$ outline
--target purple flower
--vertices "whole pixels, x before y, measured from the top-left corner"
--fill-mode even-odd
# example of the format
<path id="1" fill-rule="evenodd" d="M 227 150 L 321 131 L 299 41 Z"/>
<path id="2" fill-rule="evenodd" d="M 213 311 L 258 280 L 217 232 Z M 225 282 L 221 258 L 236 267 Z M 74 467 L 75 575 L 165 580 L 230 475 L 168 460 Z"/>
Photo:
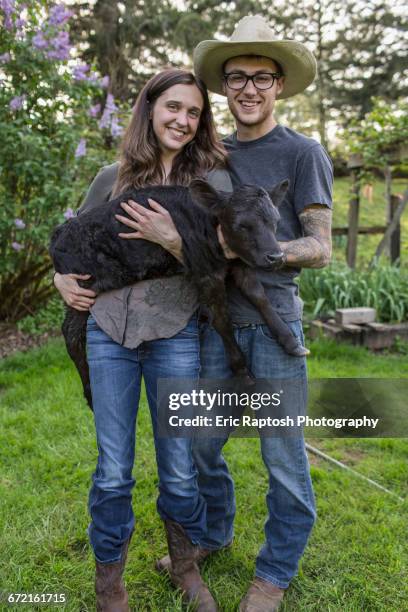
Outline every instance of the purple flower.
<path id="1" fill-rule="evenodd" d="M 76 216 L 75 213 L 72 208 L 68 208 L 63 215 L 66 218 L 64 219 L 68 219 L 72 218 Z"/>
<path id="2" fill-rule="evenodd" d="M 0 7 L 4 12 L 6 14 L 11 14 L 15 12 L 15 0 L 0 0 Z"/>
<path id="3" fill-rule="evenodd" d="M 107 75 L 106 75 L 101 79 L 100 84 L 102 88 L 107 89 L 109 86 L 110 81 L 110 77 Z"/>
<path id="4" fill-rule="evenodd" d="M 109 127 L 111 119 L 111 114 L 106 107 L 99 122 L 98 123 L 99 128 L 101 129 Z"/>
<path id="5" fill-rule="evenodd" d="M 89 65 L 85 64 L 84 64 L 74 67 L 73 72 L 73 78 L 78 81 L 83 80 L 87 80 L 88 78 L 89 77 L 85 74 L 87 73 L 89 69 Z"/>
<path id="6" fill-rule="evenodd" d="M 112 113 L 116 112 L 118 109 L 114 102 L 114 98 L 112 94 L 110 92 L 107 96 L 105 104 L 105 109 L 108 109 L 109 112 Z"/>
<path id="7" fill-rule="evenodd" d="M 113 138 L 117 137 L 121 135 L 123 131 L 123 127 L 118 123 L 118 119 L 116 115 L 112 115 L 111 126 L 111 134 Z"/>
<path id="8" fill-rule="evenodd" d="M 9 104 L 9 108 L 14 111 L 21 109 L 25 100 L 27 96 L 24 93 L 23 95 L 14 97 L 10 102 Z"/>
<path id="9" fill-rule="evenodd" d="M 50 12 L 49 21 L 50 25 L 57 26 L 65 24 L 70 18 L 74 13 L 66 8 L 64 4 L 58 4 L 53 7 Z"/>
<path id="10" fill-rule="evenodd" d="M 101 118 L 98 124 L 99 128 L 104 129 L 102 128 L 107 128 L 112 125 L 112 121 L 114 120 L 114 115 L 118 108 L 114 102 L 114 96 L 110 93 L 106 97 L 105 107 Z M 116 120 L 113 127 L 113 131 L 121 129 Z"/>
<path id="11" fill-rule="evenodd" d="M 19 229 L 23 229 L 27 226 L 26 225 L 22 219 L 17 218 L 17 219 L 14 220 L 15 226 Z"/>
<path id="12" fill-rule="evenodd" d="M 77 146 L 75 153 L 75 157 L 78 158 L 86 155 L 86 142 L 85 138 L 81 138 Z"/>
<path id="13" fill-rule="evenodd" d="M 10 53 L 8 52 L 3 53 L 5 54 L 0 55 L 0 64 L 6 63 L 10 61 L 11 57 Z"/>
<path id="14" fill-rule="evenodd" d="M 23 245 L 17 242 L 12 242 L 11 247 L 16 251 L 20 251 L 24 248 Z"/>
<path id="15" fill-rule="evenodd" d="M 97 117 L 101 110 L 101 105 L 102 104 L 98 103 L 89 108 L 88 112 L 89 116 L 94 118 Z"/>
<path id="16" fill-rule="evenodd" d="M 44 49 L 49 46 L 47 45 L 49 44 L 47 40 L 45 39 L 44 34 L 42 31 L 38 31 L 33 38 L 32 41 L 33 46 L 38 49 Z"/>
<path id="17" fill-rule="evenodd" d="M 70 53 L 70 49 L 60 49 L 58 50 L 52 50 L 47 52 L 46 54 L 47 58 L 55 60 L 59 60 L 61 61 L 69 59 Z"/>
<path id="18" fill-rule="evenodd" d="M 6 16 L 11 14 L 15 12 L 15 0 L 0 0 L 0 9 L 4 12 Z"/>
<path id="19" fill-rule="evenodd" d="M 11 17 L 15 10 L 15 0 L 0 0 L 0 8 L 4 13 L 5 18 L 4 19 L 4 26 L 7 30 L 11 30 L 13 27 L 13 22 Z"/>
<path id="20" fill-rule="evenodd" d="M 15 23 L 15 26 L 17 30 L 21 30 L 26 23 L 26 20 L 22 18 L 18 18 Z"/>
<path id="21" fill-rule="evenodd" d="M 49 41 L 52 45 L 53 49 L 47 52 L 47 57 L 51 59 L 64 60 L 69 58 L 71 46 L 68 32 L 60 31 L 56 37 Z"/>

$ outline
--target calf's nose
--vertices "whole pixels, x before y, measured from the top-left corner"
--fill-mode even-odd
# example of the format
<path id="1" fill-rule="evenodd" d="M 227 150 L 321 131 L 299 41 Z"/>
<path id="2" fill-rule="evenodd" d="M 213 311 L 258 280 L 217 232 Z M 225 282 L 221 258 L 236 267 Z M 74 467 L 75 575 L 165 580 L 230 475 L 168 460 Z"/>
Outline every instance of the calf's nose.
<path id="1" fill-rule="evenodd" d="M 282 252 L 277 254 L 275 253 L 271 253 L 266 255 L 266 259 L 269 264 L 272 265 L 281 263 L 283 259 L 283 254 Z"/>

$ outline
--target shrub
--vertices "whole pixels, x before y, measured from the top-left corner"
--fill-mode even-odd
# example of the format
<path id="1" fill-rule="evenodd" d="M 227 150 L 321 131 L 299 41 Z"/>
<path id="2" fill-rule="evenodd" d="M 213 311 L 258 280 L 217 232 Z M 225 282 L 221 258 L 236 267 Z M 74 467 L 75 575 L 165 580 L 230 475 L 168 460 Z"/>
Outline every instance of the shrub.
<path id="1" fill-rule="evenodd" d="M 326 268 L 319 270 L 303 269 L 300 279 L 300 294 L 305 303 L 305 313 L 312 318 L 324 314 L 332 317 L 337 308 L 360 307 L 374 307 L 377 312 L 377 320 L 385 322 L 400 322 L 408 319 L 408 274 L 396 266 L 378 266 L 370 270 L 353 270 L 342 264 L 335 262 Z"/>
<path id="2" fill-rule="evenodd" d="M 65 313 L 64 303 L 59 296 L 53 296 L 44 307 L 39 308 L 37 312 L 33 315 L 26 316 L 17 323 L 18 330 L 34 335 L 38 335 L 44 332 L 57 331 L 61 328 Z"/>
<path id="3" fill-rule="evenodd" d="M 0 258 L 0 320 L 15 321 L 32 312 L 46 300 L 52 289 L 49 282 L 45 282 L 51 266 L 47 251 L 50 231 L 77 207 L 83 189 L 107 156 L 102 131 L 98 127 L 99 108 L 91 103 L 105 98 L 103 88 L 108 82 L 100 78 L 86 65 L 77 65 L 71 57 L 71 46 L 66 26 L 72 13 L 60 4 L 49 7 L 49 3 L 40 0 L 22 1 L 0 3 L 0 17 L 4 25 L 0 42 Z M 119 134 L 118 124 L 111 121 L 116 109 L 110 95 L 99 123 Z"/>
<path id="4" fill-rule="evenodd" d="M 353 121 L 346 134 L 346 148 L 349 153 L 361 154 L 365 167 L 363 173 L 366 179 L 370 179 L 375 168 L 383 171 L 389 164 L 396 163 L 400 166 L 407 162 L 406 155 L 406 144 L 408 137 L 408 103 L 404 99 L 389 103 L 380 98 L 373 98 L 373 109 L 365 115 L 364 120 Z M 393 159 L 396 152 L 397 158 Z"/>

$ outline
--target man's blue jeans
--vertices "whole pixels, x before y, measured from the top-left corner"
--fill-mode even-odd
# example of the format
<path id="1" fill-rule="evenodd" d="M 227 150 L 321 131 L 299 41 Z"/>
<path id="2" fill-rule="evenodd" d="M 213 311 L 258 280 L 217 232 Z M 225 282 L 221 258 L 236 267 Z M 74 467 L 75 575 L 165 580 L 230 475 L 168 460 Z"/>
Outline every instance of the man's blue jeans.
<path id="1" fill-rule="evenodd" d="M 282 588 L 287 588 L 296 571 L 315 520 L 315 504 L 306 452 L 303 437 L 265 437 L 260 439 L 262 456 L 269 475 L 269 488 L 266 499 L 269 516 L 265 524 L 265 542 L 256 560 L 256 575 Z M 235 511 L 234 484 L 222 454 L 222 449 L 228 437 L 219 438 L 196 438 L 193 447 L 194 458 L 199 474 L 199 488 L 207 503 L 207 535 L 199 544 L 207 549 L 217 549 L 226 545 L 233 538 L 233 522 Z M 304 392 L 298 401 L 304 402 L 307 394 L 307 384 L 305 359 L 287 355 L 263 324 L 235 328 L 235 336 L 247 359 L 247 363 L 256 378 L 300 379 Z M 201 339 L 201 378 L 229 378 L 231 374 L 221 338 L 212 327 L 204 326 Z M 293 333 L 304 343 L 301 321 L 289 322 Z M 247 508 L 249 522 L 252 508 Z"/>
<path id="2" fill-rule="evenodd" d="M 174 520 L 182 525 L 194 543 L 200 541 L 204 536 L 206 528 L 206 509 L 205 502 L 198 489 L 196 470 L 192 458 L 192 440 L 179 438 L 157 438 L 157 379 L 178 377 L 196 379 L 199 375 L 199 340 L 197 319 L 195 315 L 183 330 L 172 338 L 146 342 L 136 349 L 125 348 L 115 342 L 101 330 L 93 318 L 89 316 L 87 331 L 87 353 L 90 370 L 95 423 L 99 456 L 89 496 L 89 507 L 91 521 L 88 531 L 96 559 L 104 564 L 120 560 L 122 547 L 133 531 L 135 522 L 132 507 L 132 489 L 135 483 L 132 474 L 135 452 L 135 433 L 142 374 L 144 378 L 152 422 L 159 478 L 159 494 L 157 505 L 161 518 Z"/>

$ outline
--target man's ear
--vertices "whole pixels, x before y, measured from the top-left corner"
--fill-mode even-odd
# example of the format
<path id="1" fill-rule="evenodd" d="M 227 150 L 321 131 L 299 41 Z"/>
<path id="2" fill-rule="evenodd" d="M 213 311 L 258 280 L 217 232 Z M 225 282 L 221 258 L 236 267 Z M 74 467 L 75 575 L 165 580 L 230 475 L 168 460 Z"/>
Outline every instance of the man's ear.
<path id="1" fill-rule="evenodd" d="M 285 80 L 285 76 L 281 76 L 277 82 L 277 86 L 276 95 L 279 95 L 283 90 Z"/>
<path id="2" fill-rule="evenodd" d="M 219 214 L 225 208 L 226 202 L 226 196 L 217 191 L 207 182 L 201 179 L 193 179 L 189 185 L 189 190 L 194 202 L 203 208 L 215 214 Z"/>
<path id="3" fill-rule="evenodd" d="M 271 199 L 273 204 L 277 207 L 283 202 L 285 195 L 289 187 L 289 179 L 285 179 L 280 183 L 276 185 L 272 188 L 267 191 Z"/>

